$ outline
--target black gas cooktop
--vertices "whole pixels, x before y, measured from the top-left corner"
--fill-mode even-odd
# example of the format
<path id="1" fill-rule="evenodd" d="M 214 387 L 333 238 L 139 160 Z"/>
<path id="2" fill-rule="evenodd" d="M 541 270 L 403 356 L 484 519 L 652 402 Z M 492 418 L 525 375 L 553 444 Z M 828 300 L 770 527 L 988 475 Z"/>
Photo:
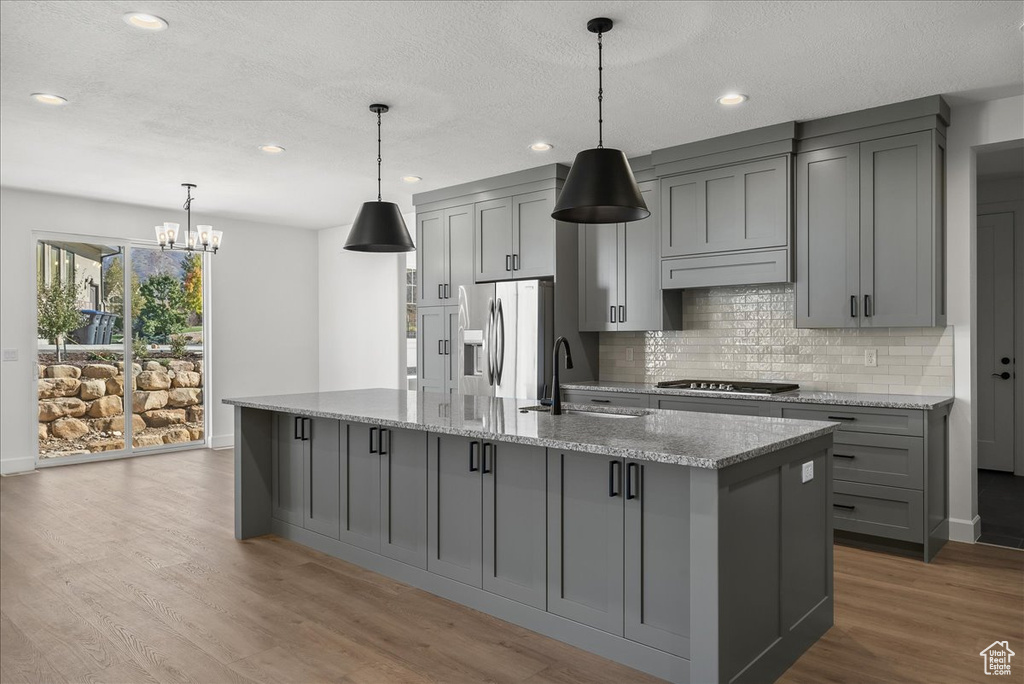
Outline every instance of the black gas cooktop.
<path id="1" fill-rule="evenodd" d="M 768 382 L 760 382 L 741 380 L 726 381 L 714 380 L 695 380 L 683 379 L 658 382 L 656 387 L 698 391 L 710 391 L 755 394 L 763 394 L 767 395 L 797 390 L 799 385 L 790 383 Z"/>

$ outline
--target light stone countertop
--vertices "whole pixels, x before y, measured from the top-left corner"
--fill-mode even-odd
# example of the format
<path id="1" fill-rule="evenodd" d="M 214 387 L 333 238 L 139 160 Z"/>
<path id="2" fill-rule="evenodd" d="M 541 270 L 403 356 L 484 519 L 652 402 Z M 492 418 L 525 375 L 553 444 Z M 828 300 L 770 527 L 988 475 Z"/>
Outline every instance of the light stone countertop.
<path id="1" fill-rule="evenodd" d="M 386 389 L 357 390 L 225 399 L 223 403 L 235 406 L 454 435 L 710 469 L 720 469 L 834 432 L 837 423 L 751 416 L 740 416 L 647 409 L 605 409 L 597 413 L 630 413 L 630 418 L 611 418 L 572 412 L 573 404 L 562 405 L 571 412 L 557 417 L 545 412 L 520 411 L 525 407 L 538 405 L 536 401 L 453 394 L 449 395 Z M 577 407 L 592 412 L 592 407 Z"/>
<path id="2" fill-rule="evenodd" d="M 698 399 L 703 398 L 730 399 L 798 403 L 902 409 L 931 410 L 952 404 L 955 398 L 948 396 L 926 396 L 891 394 L 799 390 L 770 395 L 669 388 L 660 388 L 653 384 L 607 381 L 583 381 L 560 384 L 563 390 L 592 391 L 602 391 L 643 394 L 681 396 Z"/>

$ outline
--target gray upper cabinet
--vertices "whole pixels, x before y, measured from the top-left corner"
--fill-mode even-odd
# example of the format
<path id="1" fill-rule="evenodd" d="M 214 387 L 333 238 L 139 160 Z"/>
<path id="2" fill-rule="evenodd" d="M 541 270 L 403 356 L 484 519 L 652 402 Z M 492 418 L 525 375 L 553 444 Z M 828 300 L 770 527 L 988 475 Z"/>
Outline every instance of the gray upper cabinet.
<path id="1" fill-rule="evenodd" d="M 379 427 L 363 424 L 353 423 L 345 426 L 343 440 L 346 447 L 343 451 L 340 484 L 341 526 L 339 540 L 379 553 L 381 544 L 380 519 L 381 506 L 380 499 L 381 493 L 380 474 L 381 468 L 379 452 Z"/>
<path id="2" fill-rule="evenodd" d="M 417 430 L 385 428 L 378 428 L 377 446 L 380 468 L 380 553 L 393 559 L 421 568 L 427 568 L 427 434 Z"/>
<path id="3" fill-rule="evenodd" d="M 303 418 L 290 414 L 275 414 L 274 437 L 272 456 L 273 483 L 272 492 L 272 517 L 302 527 L 304 524 L 303 502 L 305 450 L 305 443 L 302 439 Z"/>
<path id="4" fill-rule="evenodd" d="M 581 331 L 639 331 L 664 329 L 659 263 L 659 203 L 660 188 L 657 180 L 638 184 L 652 214 L 647 219 L 626 224 L 602 225 L 580 224 L 579 229 L 579 322 Z"/>
<path id="5" fill-rule="evenodd" d="M 512 232 L 512 197 L 508 197 L 476 203 L 475 208 L 474 276 L 476 282 L 484 282 L 508 279 L 512 278 L 513 237 Z"/>
<path id="6" fill-rule="evenodd" d="M 306 443 L 303 473 L 304 515 L 304 525 L 306 529 L 337 539 L 340 531 L 339 481 L 341 456 L 341 423 L 336 420 L 321 418 L 306 418 L 304 436 Z"/>
<path id="7" fill-rule="evenodd" d="M 474 283 L 472 251 L 475 217 L 473 204 L 417 214 L 417 238 L 419 289 L 419 304 L 424 306 L 446 304 L 458 301 L 458 288 Z"/>
<path id="8" fill-rule="evenodd" d="M 935 197 L 941 190 L 943 139 L 935 130 L 918 132 L 801 153 L 797 158 L 797 324 L 798 328 L 930 326 L 944 324 L 943 265 L 944 228 Z"/>
<path id="9" fill-rule="evenodd" d="M 555 273 L 555 222 L 551 217 L 555 201 L 555 189 L 548 189 L 525 194 L 479 202 L 475 206 L 474 274 L 476 282 L 487 282 L 505 280 L 550 277 Z"/>
<path id="10" fill-rule="evenodd" d="M 789 242 L 789 155 L 679 175 L 662 180 L 662 257 L 694 256 L 706 254 L 787 246 Z"/>

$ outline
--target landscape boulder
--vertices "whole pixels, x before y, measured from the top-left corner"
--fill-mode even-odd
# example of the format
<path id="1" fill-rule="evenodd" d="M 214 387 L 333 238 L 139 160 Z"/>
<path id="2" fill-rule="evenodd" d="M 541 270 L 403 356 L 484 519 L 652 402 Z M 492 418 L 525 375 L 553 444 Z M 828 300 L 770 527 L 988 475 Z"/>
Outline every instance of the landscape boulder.
<path id="1" fill-rule="evenodd" d="M 93 432 L 124 432 L 125 428 L 125 416 L 123 414 L 109 418 L 98 419 L 93 422 Z M 146 429 L 146 423 L 140 415 L 132 414 L 132 431 L 136 434 Z"/>
<path id="2" fill-rule="evenodd" d="M 76 418 L 68 417 L 63 417 L 53 422 L 50 428 L 52 434 L 55 438 L 72 440 L 77 439 L 89 433 L 89 426 L 84 422 Z"/>
<path id="3" fill-rule="evenodd" d="M 87 407 L 85 403 L 79 399 L 70 397 L 66 398 L 58 398 L 39 402 L 39 422 L 49 422 L 66 416 L 75 417 L 81 417 L 86 413 Z"/>
<path id="4" fill-rule="evenodd" d="M 89 364 L 84 366 L 81 372 L 82 376 L 87 378 L 104 379 L 113 377 L 118 374 L 118 370 L 115 366 L 107 364 Z"/>
<path id="5" fill-rule="evenodd" d="M 52 378 L 79 378 L 82 374 L 81 369 L 75 366 L 61 364 L 49 366 L 46 370 L 47 377 Z"/>
<path id="6" fill-rule="evenodd" d="M 185 424 L 185 409 L 158 409 L 147 411 L 142 415 L 148 427 L 165 427 L 173 425 Z"/>
<path id="7" fill-rule="evenodd" d="M 171 385 L 176 388 L 193 388 L 201 386 L 201 376 L 198 372 L 188 371 L 177 371 Z"/>
<path id="8" fill-rule="evenodd" d="M 163 434 L 163 440 L 164 444 L 182 443 L 188 442 L 192 440 L 190 430 L 186 428 L 174 428 Z"/>
<path id="9" fill-rule="evenodd" d="M 191 361 L 177 360 L 170 360 L 167 365 L 169 369 L 175 372 L 190 372 L 195 370 L 195 366 Z"/>
<path id="10" fill-rule="evenodd" d="M 141 364 L 132 362 L 132 369 L 133 375 L 137 375 L 139 373 L 143 371 Z M 119 370 L 119 374 L 123 374 L 125 366 L 125 361 L 120 361 L 115 364 L 118 370 Z"/>
<path id="11" fill-rule="evenodd" d="M 183 407 L 192 406 L 201 403 L 202 399 L 202 390 L 197 388 L 179 388 L 168 391 L 168 405 L 175 407 Z"/>
<path id="12" fill-rule="evenodd" d="M 187 409 L 187 422 L 192 423 L 203 423 L 205 412 L 203 406 L 192 406 Z"/>
<path id="13" fill-rule="evenodd" d="M 164 371 L 147 370 L 140 373 L 136 378 L 136 382 L 139 388 L 146 390 L 164 390 L 170 388 L 170 376 Z"/>
<path id="14" fill-rule="evenodd" d="M 61 378 L 43 379 L 38 380 L 38 398 L 43 399 L 74 396 L 77 395 L 81 384 L 80 380 L 69 377 L 59 377 Z"/>
<path id="15" fill-rule="evenodd" d="M 105 418 L 123 413 L 123 406 L 121 398 L 116 396 L 105 396 L 92 402 L 88 410 L 88 416 L 95 418 Z"/>
<path id="16" fill-rule="evenodd" d="M 165 367 L 157 361 L 146 361 L 143 365 L 143 371 L 164 371 Z"/>
<path id="17" fill-rule="evenodd" d="M 125 379 L 123 375 L 118 375 L 117 377 L 106 379 L 106 395 L 123 396 L 124 392 Z M 133 390 L 135 385 L 133 376 Z"/>
<path id="18" fill-rule="evenodd" d="M 48 424 L 44 423 L 38 423 L 38 437 L 39 441 L 44 441 L 49 439 L 49 435 Z"/>
<path id="19" fill-rule="evenodd" d="M 106 395 L 107 381 L 102 379 L 89 379 L 81 381 L 80 395 L 81 400 L 88 401 L 97 399 Z"/>
<path id="20" fill-rule="evenodd" d="M 141 413 L 151 410 L 164 408 L 168 402 L 168 392 L 164 390 L 157 390 L 155 391 L 137 391 L 132 394 L 133 401 L 133 405 L 132 409 L 134 413 Z"/>
<path id="21" fill-rule="evenodd" d="M 125 443 L 123 438 L 107 438 L 88 443 L 89 451 L 93 453 L 119 450 L 125 448 Z"/>
<path id="22" fill-rule="evenodd" d="M 164 443 L 162 435 L 156 434 L 143 434 L 133 437 L 133 445 L 136 447 L 144 447 L 161 445 Z"/>
<path id="23" fill-rule="evenodd" d="M 191 428 L 189 429 L 191 441 L 197 441 L 202 440 L 204 436 L 204 432 L 202 428 Z"/>

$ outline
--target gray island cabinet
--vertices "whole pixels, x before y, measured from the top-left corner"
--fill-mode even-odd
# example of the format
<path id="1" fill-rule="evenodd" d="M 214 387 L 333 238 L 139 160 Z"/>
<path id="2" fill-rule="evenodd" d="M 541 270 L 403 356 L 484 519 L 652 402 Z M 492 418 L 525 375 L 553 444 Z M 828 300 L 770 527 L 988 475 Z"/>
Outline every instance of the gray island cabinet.
<path id="1" fill-rule="evenodd" d="M 568 406 L 561 417 L 531 410 L 533 401 L 378 389 L 225 400 L 235 406 L 235 536 L 239 539 L 275 534 L 673 682 L 761 682 L 775 679 L 832 626 L 832 423 L 759 416 L 728 416 L 634 408 Z"/>

